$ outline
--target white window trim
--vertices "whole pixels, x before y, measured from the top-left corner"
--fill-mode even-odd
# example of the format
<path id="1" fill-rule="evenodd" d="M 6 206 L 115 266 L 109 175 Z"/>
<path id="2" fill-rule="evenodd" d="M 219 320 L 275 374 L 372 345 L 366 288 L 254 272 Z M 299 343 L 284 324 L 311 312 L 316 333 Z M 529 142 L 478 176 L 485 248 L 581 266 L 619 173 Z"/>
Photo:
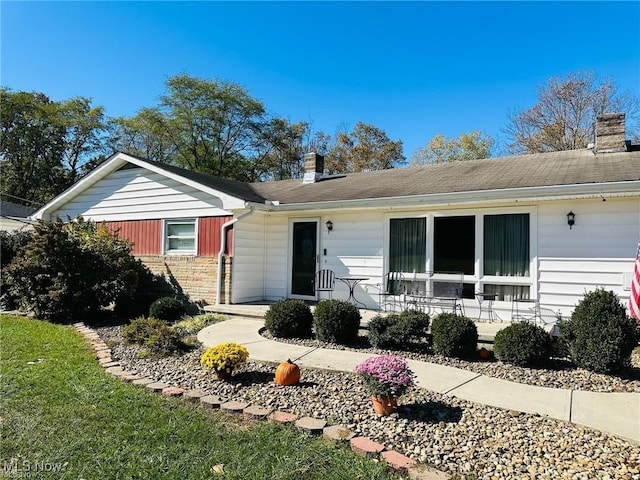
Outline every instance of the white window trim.
<path id="1" fill-rule="evenodd" d="M 497 208 L 484 210 L 476 214 L 476 248 L 478 265 L 476 270 L 478 277 L 476 284 L 477 291 L 484 291 L 484 284 L 504 285 L 529 286 L 530 298 L 538 298 L 537 265 L 537 207 L 511 207 L 509 208 Z M 484 215 L 502 215 L 505 214 L 529 214 L 529 276 L 497 276 L 485 275 L 483 270 L 484 262 L 483 256 L 484 252 Z M 510 300 L 496 301 L 493 305 L 497 307 L 501 306 L 506 307 L 512 304 Z"/>
<path id="2" fill-rule="evenodd" d="M 474 275 L 464 275 L 463 279 L 464 283 L 473 283 L 476 291 L 481 291 L 484 284 L 516 285 L 529 286 L 532 298 L 538 296 L 538 286 L 537 261 L 538 257 L 537 236 L 537 207 L 524 205 L 517 207 L 500 207 L 473 209 L 445 210 L 434 212 L 418 212 L 414 211 L 396 212 L 385 215 L 384 229 L 383 262 L 384 273 L 389 272 L 389 250 L 390 220 L 396 218 L 427 218 L 426 227 L 426 272 L 432 271 L 434 251 L 433 247 L 434 217 L 475 216 L 475 262 Z M 530 229 L 529 248 L 530 263 L 529 276 L 525 277 L 503 276 L 484 276 L 483 263 L 484 215 L 529 214 Z M 402 272 L 407 280 L 426 280 L 426 275 L 409 272 Z M 496 303 L 510 305 L 510 301 Z"/>
<path id="3" fill-rule="evenodd" d="M 163 219 L 162 250 L 164 255 L 172 255 L 195 256 L 198 250 L 198 225 L 199 223 L 197 218 L 178 218 L 174 219 Z M 168 247 L 169 244 L 168 239 L 168 228 L 170 224 L 194 224 L 194 250 L 169 250 Z"/>

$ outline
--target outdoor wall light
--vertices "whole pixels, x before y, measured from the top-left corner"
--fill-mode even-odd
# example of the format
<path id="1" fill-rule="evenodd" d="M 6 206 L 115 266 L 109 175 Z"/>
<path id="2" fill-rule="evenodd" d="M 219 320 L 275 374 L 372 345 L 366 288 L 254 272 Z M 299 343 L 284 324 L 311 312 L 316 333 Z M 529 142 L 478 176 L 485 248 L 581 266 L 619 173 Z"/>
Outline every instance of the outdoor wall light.
<path id="1" fill-rule="evenodd" d="M 328 220 L 325 225 L 329 233 L 330 232 L 333 230 L 333 222 L 330 220 Z"/>
<path id="2" fill-rule="evenodd" d="M 570 227 L 571 230 L 572 228 L 572 227 L 575 223 L 575 215 L 571 210 L 567 215 L 567 222 Z"/>

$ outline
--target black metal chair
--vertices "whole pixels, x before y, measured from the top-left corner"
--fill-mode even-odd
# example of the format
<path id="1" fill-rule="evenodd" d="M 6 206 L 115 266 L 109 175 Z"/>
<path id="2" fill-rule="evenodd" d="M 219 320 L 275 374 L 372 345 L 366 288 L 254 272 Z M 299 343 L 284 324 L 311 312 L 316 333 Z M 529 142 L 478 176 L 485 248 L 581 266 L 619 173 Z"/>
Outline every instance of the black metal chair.
<path id="1" fill-rule="evenodd" d="M 396 311 L 396 307 L 404 308 L 403 297 L 405 293 L 405 279 L 401 272 L 389 272 L 384 277 L 383 284 L 378 284 L 379 292 L 379 307 L 385 311 L 387 311 L 387 307 L 392 307 L 392 311 Z"/>
<path id="2" fill-rule="evenodd" d="M 335 289 L 335 274 L 332 270 L 328 269 L 323 269 L 316 272 L 315 283 L 315 292 L 329 292 L 329 299 L 333 298 L 332 297 L 332 293 Z"/>
<path id="3" fill-rule="evenodd" d="M 433 281 L 430 303 L 430 307 L 434 309 L 437 308 L 444 312 L 449 310 L 455 314 L 459 313 L 464 316 L 463 291 L 464 285 L 463 281 L 464 275 L 462 272 L 435 272 L 440 275 L 446 275 L 450 279 L 436 280 Z"/>

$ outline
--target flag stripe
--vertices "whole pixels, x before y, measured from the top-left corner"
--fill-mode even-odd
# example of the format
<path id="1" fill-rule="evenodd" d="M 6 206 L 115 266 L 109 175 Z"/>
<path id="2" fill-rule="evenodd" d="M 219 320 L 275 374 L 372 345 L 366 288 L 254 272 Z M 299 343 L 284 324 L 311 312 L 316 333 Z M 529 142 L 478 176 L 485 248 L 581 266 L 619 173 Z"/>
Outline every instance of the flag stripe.
<path id="1" fill-rule="evenodd" d="M 631 293 L 629 299 L 629 311 L 631 316 L 636 319 L 636 321 L 640 322 L 640 241 L 638 245 L 632 278 L 631 283 Z"/>

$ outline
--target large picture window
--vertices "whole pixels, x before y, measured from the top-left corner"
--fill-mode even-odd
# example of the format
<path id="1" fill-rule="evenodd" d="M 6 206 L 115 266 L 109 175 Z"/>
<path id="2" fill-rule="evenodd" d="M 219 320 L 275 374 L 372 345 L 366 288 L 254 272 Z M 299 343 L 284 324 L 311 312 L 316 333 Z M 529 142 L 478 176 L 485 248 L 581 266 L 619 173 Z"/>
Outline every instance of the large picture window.
<path id="1" fill-rule="evenodd" d="M 196 246 L 196 224 L 195 220 L 171 220 L 165 222 L 165 230 L 166 234 L 165 239 L 165 253 L 195 254 Z"/>
<path id="2" fill-rule="evenodd" d="M 507 301 L 530 298 L 534 284 L 532 266 L 531 221 L 531 213 L 478 214 L 434 216 L 428 230 L 429 217 L 403 218 L 390 218 L 389 227 L 388 271 L 404 273 L 407 292 L 440 294 L 440 290 L 450 288 L 450 284 L 462 282 L 462 298 L 474 299 L 476 292 L 495 293 L 497 301 Z"/>
<path id="3" fill-rule="evenodd" d="M 426 218 L 400 218 L 390 220 L 389 271 L 424 273 L 426 268 Z"/>
<path id="4" fill-rule="evenodd" d="M 475 216 L 457 216 L 453 217 L 436 217 L 434 220 L 434 271 L 439 272 L 462 272 L 466 275 L 474 275 L 475 255 Z"/>

